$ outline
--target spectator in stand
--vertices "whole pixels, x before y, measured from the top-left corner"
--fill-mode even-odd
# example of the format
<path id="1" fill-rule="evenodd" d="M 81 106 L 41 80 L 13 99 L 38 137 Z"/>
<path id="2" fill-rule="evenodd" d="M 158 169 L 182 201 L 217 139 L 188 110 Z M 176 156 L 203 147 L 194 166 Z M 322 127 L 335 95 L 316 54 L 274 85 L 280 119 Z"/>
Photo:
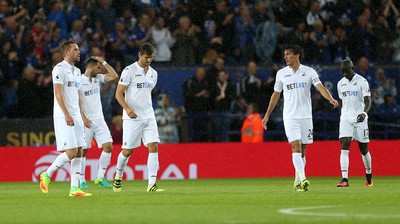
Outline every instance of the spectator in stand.
<path id="1" fill-rule="evenodd" d="M 189 125 L 189 135 L 190 141 L 197 142 L 205 142 L 209 140 L 208 127 L 208 122 L 209 124 L 207 113 L 211 110 L 210 103 L 210 86 L 206 78 L 205 71 L 203 67 L 197 67 L 194 76 L 188 80 L 183 84 L 183 89 L 184 103 L 185 109 L 188 115 Z"/>
<path id="2" fill-rule="evenodd" d="M 395 35 L 393 30 L 390 28 L 388 23 L 386 19 L 383 15 L 377 15 L 377 19 L 373 25 L 374 40 L 375 38 L 377 43 L 374 49 L 375 55 L 376 53 L 376 58 L 378 62 L 387 62 L 391 60 L 392 51 L 391 50 L 390 46 L 390 42 L 394 39 Z"/>
<path id="3" fill-rule="evenodd" d="M 216 2 L 215 9 L 215 13 L 211 16 L 214 21 L 216 25 L 216 32 L 215 36 L 220 37 L 222 38 L 223 50 L 223 54 L 227 57 L 232 55 L 233 48 L 234 28 L 233 19 L 235 15 L 234 11 L 229 7 L 229 5 L 228 1 L 224 0 L 219 0 Z"/>
<path id="4" fill-rule="evenodd" d="M 179 143 L 179 137 L 177 124 L 177 120 L 179 120 L 180 113 L 178 109 L 170 105 L 170 96 L 166 94 L 159 94 L 157 102 L 158 106 L 155 110 L 155 115 L 158 127 L 158 130 L 160 139 L 160 143 Z"/>
<path id="5" fill-rule="evenodd" d="M 152 37 L 152 41 L 154 42 L 157 52 L 154 58 L 154 62 L 170 62 L 172 57 L 171 47 L 172 47 L 175 42 L 175 40 L 172 36 L 170 30 L 166 27 L 165 26 L 165 21 L 164 17 L 160 16 L 158 16 L 154 24 L 151 28 Z"/>
<path id="6" fill-rule="evenodd" d="M 240 131 L 244 121 L 245 115 L 246 117 L 247 109 L 248 105 L 244 97 L 245 96 L 239 95 L 241 96 L 237 96 L 233 103 L 231 107 L 231 111 L 232 119 L 230 123 L 230 129 L 231 133 L 229 136 L 229 141 L 232 142 L 240 142 L 241 140 L 241 133 Z"/>
<path id="7" fill-rule="evenodd" d="M 0 70 L 4 77 L 3 78 L 4 80 L 17 79 L 19 78 L 19 74 L 21 74 L 21 70 L 22 62 L 16 51 L 13 46 L 13 41 L 7 37 L 0 42 Z"/>
<path id="8" fill-rule="evenodd" d="M 172 61 L 175 63 L 181 63 L 179 64 L 185 63 L 192 64 L 196 63 L 196 53 L 200 44 L 200 40 L 199 40 L 198 36 L 201 32 L 201 28 L 194 24 L 192 24 L 190 19 L 187 15 L 179 18 L 179 27 L 173 33 L 173 37 L 176 41 L 172 48 Z"/>
<path id="9" fill-rule="evenodd" d="M 327 16 L 326 11 L 321 11 L 320 5 L 320 1 L 316 0 L 312 0 L 309 4 L 310 4 L 309 10 L 306 17 L 306 23 L 309 29 L 312 30 L 314 26 L 316 21 L 322 21 L 323 25 L 326 20 Z"/>
<path id="10" fill-rule="evenodd" d="M 18 97 L 19 81 L 14 79 L 10 80 L 8 80 L 7 84 L 4 89 L 0 88 L 1 93 L 0 94 L 0 118 L 4 117 L 9 118 L 18 118 L 21 116 L 18 112 L 16 113 L 18 106 L 17 108 L 18 102 Z"/>
<path id="11" fill-rule="evenodd" d="M 59 51 L 59 46 L 60 48 L 61 44 L 64 40 L 61 36 L 61 29 L 58 27 L 56 26 L 50 31 L 49 36 L 50 34 L 50 39 L 47 45 L 46 49 L 46 53 L 53 54 L 58 51 Z"/>
<path id="12" fill-rule="evenodd" d="M 263 82 L 261 78 L 257 76 L 257 65 L 254 61 L 250 61 L 247 63 L 245 76 L 241 79 L 241 93 L 245 98 L 247 103 L 255 103 L 258 107 L 260 104 L 261 96 L 261 91 Z"/>
<path id="13" fill-rule="evenodd" d="M 213 131 L 214 141 L 219 142 L 224 142 L 228 141 L 228 136 L 227 134 L 230 121 L 230 118 L 228 114 L 230 110 L 231 104 L 234 98 L 234 87 L 229 80 L 229 74 L 224 70 L 220 70 L 217 75 L 216 85 L 211 86 L 211 93 L 212 105 Z"/>
<path id="14" fill-rule="evenodd" d="M 81 57 L 84 61 L 88 56 L 89 50 L 89 44 L 88 40 L 90 35 L 90 31 L 89 33 L 88 30 L 84 30 L 84 22 L 81 20 L 74 20 L 72 23 L 72 29 L 69 33 L 69 39 L 75 41 L 78 45 L 80 47 Z"/>
<path id="15" fill-rule="evenodd" d="M 358 17 L 356 25 L 352 27 L 351 33 L 349 35 L 349 49 L 351 58 L 355 59 L 359 59 L 364 56 L 368 59 L 374 59 L 374 51 L 373 53 L 374 45 L 374 34 L 372 28 L 372 24 L 368 20 L 369 18 L 363 14 Z"/>
<path id="16" fill-rule="evenodd" d="M 130 57 L 130 53 L 128 57 L 128 47 L 131 43 L 129 40 L 129 33 L 126 31 L 125 24 L 121 18 L 117 19 L 115 24 L 115 28 L 113 32 L 109 33 L 108 38 L 107 48 L 106 50 L 109 56 L 115 59 L 115 61 L 125 62 L 125 58 L 126 59 Z M 133 56 L 137 57 L 137 54 Z"/>
<path id="17" fill-rule="evenodd" d="M 103 29 L 106 34 L 110 33 L 114 30 L 114 26 L 116 19 L 116 13 L 115 9 L 111 7 L 112 1 L 113 0 L 99 0 L 97 1 L 98 5 L 99 6 L 95 8 L 94 17 L 94 21 L 96 22 L 97 21 L 101 23 L 99 24 L 102 24 Z"/>
<path id="18" fill-rule="evenodd" d="M 400 18 L 398 19 L 397 19 L 395 31 L 395 36 L 394 40 L 390 43 L 390 47 L 392 51 L 392 55 L 391 58 L 393 62 L 400 62 Z"/>
<path id="19" fill-rule="evenodd" d="M 246 118 L 243 123 L 241 130 L 241 142 L 244 143 L 262 143 L 264 140 L 264 129 L 262 125 L 262 118 L 260 114 L 258 112 L 258 107 L 255 103 L 250 103 L 247 107 L 247 114 Z"/>
<path id="20" fill-rule="evenodd" d="M 239 8 L 239 14 L 235 17 L 233 22 L 235 30 L 234 39 L 233 38 L 234 49 L 233 53 L 232 58 L 236 63 L 240 64 L 244 64 L 250 61 L 255 61 L 255 47 L 253 43 L 253 38 L 255 35 L 255 25 L 250 13 L 249 7 L 245 4 L 242 4 Z"/>
<path id="21" fill-rule="evenodd" d="M 384 92 L 384 87 L 387 80 L 385 76 L 385 72 L 383 68 L 380 67 L 376 69 L 376 78 L 374 83 L 372 83 L 371 93 L 372 107 L 373 109 L 377 110 L 380 105 L 384 103 L 384 96 L 385 96 Z"/>
<path id="22" fill-rule="evenodd" d="M 344 59 L 349 59 L 350 55 L 348 49 L 348 42 L 346 32 L 343 28 L 343 27 L 339 22 L 332 27 L 333 33 L 332 41 L 330 45 L 330 49 L 332 58 L 332 62 L 337 63 L 341 62 Z"/>
<path id="23" fill-rule="evenodd" d="M 150 30 L 152 23 L 150 16 L 146 13 L 144 12 L 140 14 L 138 23 L 130 34 L 128 40 L 128 47 L 129 55 L 133 55 L 134 57 L 138 57 L 139 50 L 139 46 L 142 44 L 150 41 L 152 36 L 151 29 Z M 132 61 L 132 57 L 127 57 Z M 127 61 L 129 62 L 128 65 L 131 61 Z"/>
<path id="24" fill-rule="evenodd" d="M 256 1 L 254 10 L 253 11 L 251 14 L 255 25 L 257 27 L 258 25 L 263 23 L 267 21 L 275 21 L 275 16 L 270 5 L 267 6 L 266 1 Z"/>
<path id="25" fill-rule="evenodd" d="M 383 122 L 398 123 L 400 122 L 400 105 L 397 104 L 393 96 L 389 94 L 386 94 L 384 97 L 384 102 L 383 104 L 379 106 L 378 112 L 378 116 L 377 118 L 378 120 Z"/>
<path id="26" fill-rule="evenodd" d="M 364 57 L 359 58 L 357 65 L 356 73 L 362 76 L 366 79 L 367 79 L 368 83 L 374 83 L 374 79 L 375 75 L 374 76 L 373 72 L 370 68 L 370 66 L 368 58 L 363 56 Z"/>
<path id="27" fill-rule="evenodd" d="M 64 8 L 65 6 L 63 1 L 52 1 L 51 0 L 50 5 L 51 10 L 47 17 L 47 20 L 50 21 L 54 22 L 56 24 L 52 27 L 57 26 L 61 29 L 61 36 L 63 39 L 68 38 L 69 29 L 68 28 L 69 19 Z"/>
<path id="28" fill-rule="evenodd" d="M 324 30 L 324 25 L 322 20 L 315 20 L 313 26 L 313 30 L 310 34 L 310 38 L 315 46 L 317 50 L 315 55 L 314 56 L 313 61 L 320 63 L 331 63 L 331 55 L 329 47 L 330 44 L 333 43 L 333 39 L 332 30 L 331 30 L 329 25 L 325 27 L 327 27 L 327 31 Z"/>
<path id="29" fill-rule="evenodd" d="M 209 85 L 213 85 L 216 83 L 216 79 L 218 75 L 219 71 L 221 71 L 225 69 L 225 62 L 224 58 L 220 57 L 219 57 L 214 61 L 213 66 L 211 66 L 206 72 L 206 79 L 209 84 Z"/>

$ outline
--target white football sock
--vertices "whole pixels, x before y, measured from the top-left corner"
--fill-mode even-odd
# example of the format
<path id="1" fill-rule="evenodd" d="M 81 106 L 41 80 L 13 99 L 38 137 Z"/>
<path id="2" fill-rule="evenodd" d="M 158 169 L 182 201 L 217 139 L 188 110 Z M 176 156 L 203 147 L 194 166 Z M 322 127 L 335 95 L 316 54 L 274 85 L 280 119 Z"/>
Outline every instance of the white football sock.
<path id="1" fill-rule="evenodd" d="M 349 150 L 343 150 L 342 148 L 340 156 L 340 162 L 342 177 L 348 179 L 348 175 L 349 161 Z"/>
<path id="2" fill-rule="evenodd" d="M 149 153 L 148 156 L 147 164 L 148 172 L 148 187 L 149 187 L 153 186 L 156 182 L 157 177 L 157 173 L 159 165 L 158 158 L 158 152 L 154 153 Z"/>
<path id="3" fill-rule="evenodd" d="M 85 177 L 86 161 L 86 155 L 85 157 L 81 157 L 81 163 L 80 178 L 80 183 L 85 182 Z"/>
<path id="4" fill-rule="evenodd" d="M 47 175 L 51 178 L 55 171 L 56 171 L 62 168 L 66 163 L 70 161 L 70 160 L 66 154 L 65 152 L 64 152 L 60 154 L 46 171 Z"/>
<path id="5" fill-rule="evenodd" d="M 115 177 L 118 178 L 122 178 L 124 170 L 128 162 L 130 157 L 126 157 L 122 154 L 122 150 L 119 154 L 117 162 L 116 173 Z"/>
<path id="6" fill-rule="evenodd" d="M 304 167 L 304 163 L 302 157 L 301 158 L 301 153 L 292 153 L 292 161 L 295 168 L 296 174 L 299 176 L 300 182 L 306 179 L 305 174 Z"/>
<path id="7" fill-rule="evenodd" d="M 71 166 L 70 170 L 71 180 L 71 187 L 77 187 L 79 188 L 80 173 L 81 167 L 81 157 L 75 157 L 75 158 L 71 160 Z"/>
<path id="8" fill-rule="evenodd" d="M 366 174 L 371 174 L 372 172 L 372 160 L 371 156 L 369 152 L 366 153 L 368 154 L 362 155 L 363 162 L 366 170 Z"/>
<path id="9" fill-rule="evenodd" d="M 108 153 L 104 151 L 103 150 L 99 159 L 99 165 L 98 169 L 97 178 L 101 178 L 104 177 L 106 171 L 109 165 L 111 157 L 111 153 Z"/>

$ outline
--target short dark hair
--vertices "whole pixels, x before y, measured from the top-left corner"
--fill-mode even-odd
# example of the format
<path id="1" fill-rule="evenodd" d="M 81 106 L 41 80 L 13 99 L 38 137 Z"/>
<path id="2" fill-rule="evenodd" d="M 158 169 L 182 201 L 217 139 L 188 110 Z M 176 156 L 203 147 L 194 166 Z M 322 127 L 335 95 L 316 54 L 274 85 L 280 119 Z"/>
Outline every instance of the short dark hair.
<path id="1" fill-rule="evenodd" d="M 294 55 L 299 54 L 299 58 L 301 59 L 303 55 L 303 50 L 299 45 L 293 44 L 288 44 L 290 45 L 286 45 L 284 49 L 285 50 L 290 50 L 292 51 Z"/>
<path id="2" fill-rule="evenodd" d="M 140 45 L 139 49 L 139 53 L 142 54 L 151 55 L 155 54 L 156 50 L 154 46 L 152 44 L 148 43 L 142 43 L 144 44 Z"/>
<path id="3" fill-rule="evenodd" d="M 94 65 L 100 62 L 95 59 L 91 57 L 89 57 L 86 61 L 86 63 L 85 61 L 86 66 L 94 64 Z"/>
<path id="4" fill-rule="evenodd" d="M 69 50 L 71 45 L 74 44 L 76 44 L 76 42 L 71 40 L 66 40 L 68 41 L 64 41 L 61 46 L 61 52 L 64 57 L 65 52 Z"/>

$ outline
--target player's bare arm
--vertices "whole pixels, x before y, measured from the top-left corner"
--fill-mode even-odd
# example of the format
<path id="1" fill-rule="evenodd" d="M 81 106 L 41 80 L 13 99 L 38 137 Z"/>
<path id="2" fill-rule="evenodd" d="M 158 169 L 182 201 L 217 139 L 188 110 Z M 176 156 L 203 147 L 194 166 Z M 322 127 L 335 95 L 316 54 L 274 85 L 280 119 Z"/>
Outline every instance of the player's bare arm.
<path id="1" fill-rule="evenodd" d="M 134 119 L 138 116 L 137 115 L 133 109 L 127 104 L 124 97 L 124 93 L 126 89 L 126 86 L 118 84 L 115 97 L 118 102 L 123 108 L 127 113 L 127 114 L 130 118 Z"/>
<path id="2" fill-rule="evenodd" d="M 114 69 L 102 58 L 97 56 L 93 56 L 92 58 L 96 60 L 103 65 L 106 69 L 107 70 L 107 74 L 105 74 L 104 79 L 105 82 L 109 82 L 118 78 L 118 75 Z"/>
<path id="3" fill-rule="evenodd" d="M 65 120 L 68 126 L 74 126 L 74 121 L 72 117 L 70 115 L 65 104 L 64 97 L 62 93 L 62 84 L 55 84 L 53 85 L 54 89 L 54 93 L 57 101 L 60 107 L 64 114 L 65 118 Z"/>
<path id="4" fill-rule="evenodd" d="M 337 100 L 334 99 L 330 93 L 322 84 L 318 84 L 316 87 L 317 89 L 325 99 L 327 99 L 334 107 L 334 108 L 338 107 L 339 104 Z"/>
<path id="5" fill-rule="evenodd" d="M 357 116 L 357 122 L 363 122 L 365 119 L 366 118 L 371 106 L 371 97 L 369 96 L 364 96 L 364 105 L 365 103 L 364 111 L 360 114 Z"/>
<path id="6" fill-rule="evenodd" d="M 83 111 L 82 108 L 82 102 L 80 94 L 79 97 L 79 104 L 81 116 L 84 123 L 85 127 L 90 128 L 91 128 L 91 122 L 87 117 Z"/>
<path id="7" fill-rule="evenodd" d="M 271 96 L 268 108 L 262 121 L 263 128 L 266 130 L 267 130 L 267 123 L 269 119 L 270 114 L 272 113 L 278 102 L 280 98 L 281 93 L 279 92 L 274 92 Z"/>

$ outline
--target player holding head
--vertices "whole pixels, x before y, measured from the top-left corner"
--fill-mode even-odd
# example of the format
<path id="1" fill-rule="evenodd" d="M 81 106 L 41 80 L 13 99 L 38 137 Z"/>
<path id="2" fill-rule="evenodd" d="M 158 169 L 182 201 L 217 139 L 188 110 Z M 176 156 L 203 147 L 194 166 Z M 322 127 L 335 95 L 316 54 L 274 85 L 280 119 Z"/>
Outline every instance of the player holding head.
<path id="1" fill-rule="evenodd" d="M 140 146 L 142 140 L 144 145 L 148 147 L 149 153 L 147 162 L 148 174 L 148 184 L 147 191 L 160 192 L 164 190 L 157 187 L 156 182 L 157 173 L 159 164 L 158 159 L 158 143 L 160 142 L 157 127 L 154 111 L 152 107 L 151 91 L 155 86 L 157 82 L 157 73 L 150 65 L 156 52 L 155 47 L 148 43 L 144 43 L 139 48 L 139 59 L 134 63 L 126 67 L 122 72 L 116 92 L 116 99 L 123 108 L 123 141 L 122 150 L 118 157 L 116 172 L 113 188 L 114 192 L 119 192 L 122 190 L 121 183 L 124 169 L 134 149 Z"/>
<path id="2" fill-rule="evenodd" d="M 114 69 L 105 61 L 99 57 L 90 57 L 86 62 L 86 68 L 85 72 L 81 78 L 81 86 L 79 90 L 83 120 L 85 127 L 85 133 L 86 145 L 83 149 L 81 164 L 82 164 L 80 175 L 80 188 L 88 188 L 85 178 L 86 155 L 89 148 L 90 148 L 93 137 L 94 137 L 98 145 L 98 147 L 103 149 L 102 153 L 99 159 L 99 165 L 97 175 L 94 183 L 107 188 L 112 188 L 112 185 L 108 183 L 104 177 L 105 173 L 110 162 L 112 149 L 112 143 L 113 141 L 108 127 L 104 119 L 100 95 L 101 84 L 115 80 L 118 76 Z M 107 74 L 100 74 L 102 66 L 107 70 Z"/>
<path id="3" fill-rule="evenodd" d="M 56 65 L 53 69 L 52 73 L 54 94 L 54 126 L 57 145 L 57 151 L 65 151 L 60 154 L 47 170 L 40 175 L 40 188 L 43 193 L 48 193 L 50 179 L 55 172 L 61 168 L 71 160 L 71 187 L 69 196 L 90 196 L 92 195 L 79 189 L 79 184 L 80 160 L 74 159 L 81 157 L 81 148 L 85 146 L 84 131 L 84 126 L 80 111 L 79 100 L 79 95 L 78 91 L 81 73 L 79 69 L 74 64 L 80 61 L 80 53 L 78 45 L 72 41 L 67 41 L 62 44 L 61 50 L 64 60 Z"/>
<path id="4" fill-rule="evenodd" d="M 287 66 L 281 69 L 277 72 L 274 90 L 266 113 L 262 121 L 264 128 L 267 129 L 267 123 L 271 114 L 279 100 L 282 90 L 284 95 L 284 103 L 283 116 L 285 132 L 292 149 L 292 161 L 296 172 L 294 186 L 294 191 L 308 191 L 310 183 L 306 178 L 305 171 L 305 165 L 306 161 L 305 157 L 307 144 L 313 143 L 313 132 L 311 96 L 310 90 L 312 84 L 314 85 L 324 98 L 328 100 L 334 107 L 338 107 L 338 102 L 334 99 L 326 88 L 322 84 L 316 72 L 313 68 L 300 64 L 300 61 L 302 49 L 296 45 L 288 45 L 284 51 L 284 56 Z"/>
<path id="5" fill-rule="evenodd" d="M 371 168 L 372 170 L 371 160 L 371 156 L 368 150 L 369 135 L 368 122 L 368 118 L 367 114 L 371 106 L 371 96 L 368 82 L 365 78 L 354 72 L 354 67 L 352 61 L 348 59 L 344 59 L 341 63 L 340 69 L 344 77 L 337 83 L 338 94 L 340 99 L 341 113 L 340 119 L 339 136 L 341 147 L 340 163 L 342 175 L 342 181 L 336 187 L 349 187 L 348 180 L 349 152 L 351 141 L 354 139 L 358 141 L 358 146 L 361 153 L 366 171 L 366 186 L 371 186 L 373 185 Z"/>

